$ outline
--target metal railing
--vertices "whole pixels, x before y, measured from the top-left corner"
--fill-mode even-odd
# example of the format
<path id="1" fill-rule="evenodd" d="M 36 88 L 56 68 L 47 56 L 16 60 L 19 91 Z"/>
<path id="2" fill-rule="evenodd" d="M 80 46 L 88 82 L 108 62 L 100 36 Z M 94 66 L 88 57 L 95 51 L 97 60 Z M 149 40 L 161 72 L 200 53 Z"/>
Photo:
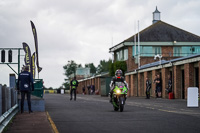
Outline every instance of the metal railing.
<path id="1" fill-rule="evenodd" d="M 17 92 L 14 88 L 10 88 L 6 86 L 2 86 L 0 83 L 0 132 L 4 131 L 3 130 L 7 125 L 12 118 L 18 111 L 18 107 Z"/>

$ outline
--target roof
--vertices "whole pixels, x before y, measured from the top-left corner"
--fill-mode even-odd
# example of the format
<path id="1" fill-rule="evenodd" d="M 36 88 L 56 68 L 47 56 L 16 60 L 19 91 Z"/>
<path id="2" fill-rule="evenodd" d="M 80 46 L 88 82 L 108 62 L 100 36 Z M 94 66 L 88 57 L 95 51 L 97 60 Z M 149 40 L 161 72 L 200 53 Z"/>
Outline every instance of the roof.
<path id="1" fill-rule="evenodd" d="M 194 34 L 176 27 L 162 21 L 157 21 L 157 22 L 151 25 L 138 33 L 140 33 L 140 42 L 175 42 L 173 41 L 180 42 L 200 42 L 200 36 Z M 114 48 L 119 46 L 122 47 L 124 47 L 120 45 L 124 45 L 125 42 L 134 42 L 134 36 L 136 36 L 136 41 L 138 41 L 138 34 L 136 34 L 134 35 L 120 43 L 110 48 L 110 50 Z"/>
<path id="2" fill-rule="evenodd" d="M 156 10 L 152 13 L 160 13 L 160 10 L 159 12 L 156 5 Z"/>
<path id="3" fill-rule="evenodd" d="M 200 54 L 196 54 L 192 55 L 183 57 L 170 60 L 166 61 L 167 60 L 161 60 L 161 65 L 163 65 L 171 62 L 171 63 L 179 61 L 186 60 L 191 58 L 200 57 Z M 148 68 L 156 66 L 159 66 L 160 65 L 160 61 L 156 61 L 158 62 L 154 62 L 152 63 L 146 64 L 140 67 L 141 68 L 137 70 L 139 70 Z"/>
<path id="4" fill-rule="evenodd" d="M 159 21 L 155 23 L 141 31 L 140 32 L 140 41 L 143 42 L 175 42 L 173 41 L 182 42 L 200 42 L 200 36 L 198 36 L 189 32 L 176 27 L 162 21 Z M 134 37 L 135 35 L 134 35 L 129 38 L 123 41 L 124 42 L 132 42 L 134 41 Z M 137 33 L 136 35 L 136 39 L 137 39 Z"/>

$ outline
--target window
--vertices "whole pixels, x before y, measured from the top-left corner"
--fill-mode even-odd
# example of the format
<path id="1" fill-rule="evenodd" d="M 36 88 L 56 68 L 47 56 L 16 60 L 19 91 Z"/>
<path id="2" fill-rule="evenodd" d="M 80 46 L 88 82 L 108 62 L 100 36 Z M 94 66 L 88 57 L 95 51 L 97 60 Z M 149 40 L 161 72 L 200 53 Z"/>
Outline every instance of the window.
<path id="1" fill-rule="evenodd" d="M 153 51 L 154 55 L 161 54 L 162 54 L 161 49 L 161 47 L 153 47 Z"/>
<path id="2" fill-rule="evenodd" d="M 138 53 L 138 46 L 136 46 L 136 50 L 135 50 L 135 46 L 133 46 L 132 49 L 132 56 L 136 56 Z M 136 51 L 136 54 L 135 52 Z"/>
<path id="3" fill-rule="evenodd" d="M 196 54 L 200 54 L 200 46 L 194 46 L 193 49 L 193 53 Z"/>
<path id="4" fill-rule="evenodd" d="M 149 57 L 150 56 L 154 56 L 153 51 L 153 47 L 151 46 L 142 46 L 141 49 L 141 56 L 148 56 Z"/>
<path id="5" fill-rule="evenodd" d="M 128 60 L 128 49 L 124 49 L 124 60 Z"/>
<path id="6" fill-rule="evenodd" d="M 147 46 L 140 46 L 140 56 L 152 57 L 153 56 L 159 54 L 161 54 L 161 47 L 157 47 Z M 137 56 L 138 54 L 138 46 L 136 46 L 136 55 L 135 52 L 135 46 L 132 47 L 133 53 L 132 51 L 133 55 L 131 56 Z"/>
<path id="7" fill-rule="evenodd" d="M 121 49 L 119 52 L 119 60 L 123 60 L 123 51 Z"/>
<path id="8" fill-rule="evenodd" d="M 192 54 L 191 51 L 191 46 L 184 46 L 181 48 L 182 52 L 182 56 L 187 56 L 191 54 Z"/>
<path id="9" fill-rule="evenodd" d="M 119 58 L 119 52 L 116 52 L 116 59 L 118 62 Z"/>
<path id="10" fill-rule="evenodd" d="M 173 47 L 173 56 L 181 56 L 181 47 Z"/>
<path id="11" fill-rule="evenodd" d="M 128 49 L 122 49 L 116 52 L 116 60 L 119 61 L 128 60 Z"/>

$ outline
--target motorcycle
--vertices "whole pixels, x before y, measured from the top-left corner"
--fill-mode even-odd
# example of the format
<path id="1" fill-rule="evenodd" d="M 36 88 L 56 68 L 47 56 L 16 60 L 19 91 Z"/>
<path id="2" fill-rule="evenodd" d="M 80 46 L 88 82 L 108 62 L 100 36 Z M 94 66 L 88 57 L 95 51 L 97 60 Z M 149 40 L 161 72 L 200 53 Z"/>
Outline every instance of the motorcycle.
<path id="1" fill-rule="evenodd" d="M 122 112 L 123 112 L 125 103 L 127 97 L 127 93 L 128 89 L 126 87 L 124 83 L 120 82 L 116 82 L 115 85 L 115 87 L 113 91 L 112 98 L 112 103 L 115 111 L 121 110 L 119 111 Z"/>

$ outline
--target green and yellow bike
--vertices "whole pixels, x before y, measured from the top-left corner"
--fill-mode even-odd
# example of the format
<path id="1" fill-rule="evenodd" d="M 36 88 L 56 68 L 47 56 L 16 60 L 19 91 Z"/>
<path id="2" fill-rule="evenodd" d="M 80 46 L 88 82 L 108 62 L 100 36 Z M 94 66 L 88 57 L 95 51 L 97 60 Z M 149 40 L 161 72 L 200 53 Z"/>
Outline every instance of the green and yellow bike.
<path id="1" fill-rule="evenodd" d="M 116 82 L 115 85 L 115 87 L 113 91 L 112 98 L 112 103 L 115 111 L 118 111 L 120 108 L 120 112 L 123 112 L 125 103 L 127 96 L 128 89 L 126 88 L 124 83 L 120 82 Z"/>

